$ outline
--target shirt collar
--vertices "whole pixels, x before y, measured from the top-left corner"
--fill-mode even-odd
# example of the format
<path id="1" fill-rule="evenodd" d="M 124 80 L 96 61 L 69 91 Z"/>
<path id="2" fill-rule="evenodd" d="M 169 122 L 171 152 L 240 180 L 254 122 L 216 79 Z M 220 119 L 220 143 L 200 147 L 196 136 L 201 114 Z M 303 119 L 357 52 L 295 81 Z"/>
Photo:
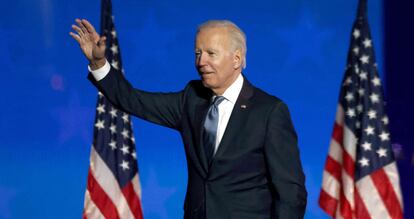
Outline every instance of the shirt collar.
<path id="1" fill-rule="evenodd" d="M 233 104 L 235 104 L 240 93 L 243 85 L 244 79 L 241 73 L 239 75 L 235 81 L 226 89 L 222 96 L 224 97 Z M 214 97 L 215 99 L 215 96 Z"/>

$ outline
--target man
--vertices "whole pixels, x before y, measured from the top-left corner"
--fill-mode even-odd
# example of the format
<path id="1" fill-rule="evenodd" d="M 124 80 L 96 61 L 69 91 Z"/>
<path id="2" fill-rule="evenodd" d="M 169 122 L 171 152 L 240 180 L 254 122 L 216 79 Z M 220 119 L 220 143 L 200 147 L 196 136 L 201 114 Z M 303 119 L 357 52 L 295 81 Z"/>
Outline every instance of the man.
<path id="1" fill-rule="evenodd" d="M 278 98 L 267 94 L 249 83 L 241 73 L 246 64 L 246 42 L 244 33 L 231 21 L 209 21 L 201 25 L 197 32 L 195 42 L 195 65 L 202 80 L 189 82 L 183 91 L 172 93 L 150 93 L 133 88 L 118 70 L 111 67 L 104 57 L 105 47 L 105 37 L 100 37 L 88 20 L 78 20 L 72 27 L 77 33 L 69 33 L 79 44 L 84 54 L 90 62 L 89 66 L 90 70 L 89 79 L 114 105 L 129 113 L 148 121 L 178 130 L 181 134 L 185 148 L 188 170 L 188 182 L 184 208 L 184 218 L 226 219 L 231 218 L 243 219 L 278 218 L 284 219 L 295 218 L 303 218 L 306 205 L 307 193 L 304 184 L 305 179 L 300 161 L 296 135 L 286 105 Z"/>

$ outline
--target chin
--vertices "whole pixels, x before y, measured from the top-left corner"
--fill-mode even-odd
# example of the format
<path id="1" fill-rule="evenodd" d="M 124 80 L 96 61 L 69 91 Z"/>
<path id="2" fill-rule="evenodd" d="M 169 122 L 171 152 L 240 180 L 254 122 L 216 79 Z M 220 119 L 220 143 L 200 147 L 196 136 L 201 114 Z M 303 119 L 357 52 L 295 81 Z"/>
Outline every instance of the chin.
<path id="1" fill-rule="evenodd" d="M 213 85 L 215 84 L 210 81 L 201 79 L 203 80 L 201 80 L 203 85 L 203 86 L 207 88 L 212 89 L 216 86 Z"/>

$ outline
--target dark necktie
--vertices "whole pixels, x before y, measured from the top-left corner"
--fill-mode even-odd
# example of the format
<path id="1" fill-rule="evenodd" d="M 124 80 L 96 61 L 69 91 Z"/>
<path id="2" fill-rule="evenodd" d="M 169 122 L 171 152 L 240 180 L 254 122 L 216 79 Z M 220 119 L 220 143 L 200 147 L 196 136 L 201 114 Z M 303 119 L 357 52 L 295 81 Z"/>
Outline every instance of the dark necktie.
<path id="1" fill-rule="evenodd" d="M 209 108 L 205 119 L 204 126 L 204 130 L 203 141 L 206 154 L 208 163 L 210 164 L 212 158 L 214 153 L 217 131 L 219 116 L 219 112 L 218 107 L 221 102 L 225 99 L 223 96 L 216 96 Z"/>

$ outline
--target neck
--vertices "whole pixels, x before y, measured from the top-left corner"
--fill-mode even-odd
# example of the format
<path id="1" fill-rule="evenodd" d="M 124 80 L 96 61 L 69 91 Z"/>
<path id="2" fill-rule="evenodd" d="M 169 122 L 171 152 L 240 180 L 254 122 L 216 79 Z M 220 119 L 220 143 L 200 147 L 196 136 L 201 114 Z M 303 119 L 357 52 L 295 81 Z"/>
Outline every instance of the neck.
<path id="1" fill-rule="evenodd" d="M 226 84 L 227 85 L 221 88 L 211 88 L 212 91 L 214 95 L 218 96 L 222 96 L 227 89 L 235 82 L 241 73 L 240 71 L 239 73 L 234 76 L 235 77 L 230 78 Z"/>

